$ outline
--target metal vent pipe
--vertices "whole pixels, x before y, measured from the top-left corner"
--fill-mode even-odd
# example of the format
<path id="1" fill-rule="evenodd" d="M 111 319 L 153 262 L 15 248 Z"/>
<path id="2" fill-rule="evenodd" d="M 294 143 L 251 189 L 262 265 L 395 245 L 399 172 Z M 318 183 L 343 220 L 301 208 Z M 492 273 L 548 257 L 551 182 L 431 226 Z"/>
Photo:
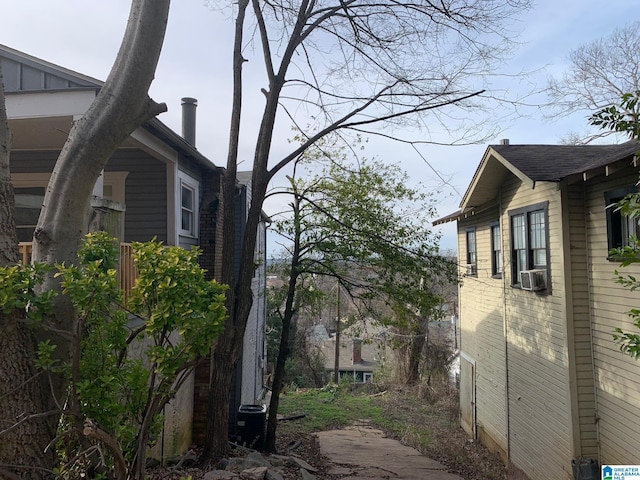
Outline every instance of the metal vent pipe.
<path id="1" fill-rule="evenodd" d="M 185 140 L 195 147 L 196 143 L 196 117 L 197 99 L 189 97 L 185 97 L 181 99 L 182 103 L 182 135 Z"/>

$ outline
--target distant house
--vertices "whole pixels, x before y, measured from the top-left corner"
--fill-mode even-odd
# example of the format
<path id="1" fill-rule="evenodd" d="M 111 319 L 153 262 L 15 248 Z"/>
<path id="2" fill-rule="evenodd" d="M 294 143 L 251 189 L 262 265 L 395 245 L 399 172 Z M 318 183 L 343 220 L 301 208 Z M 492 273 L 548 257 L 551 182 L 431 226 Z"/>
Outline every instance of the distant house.
<path id="1" fill-rule="evenodd" d="M 385 348 L 384 335 L 375 334 L 364 335 L 348 329 L 340 335 L 340 342 L 338 351 L 339 357 L 338 363 L 339 379 L 348 376 L 354 383 L 372 383 L 375 373 L 384 363 Z M 325 363 L 325 377 L 327 382 L 334 381 L 336 344 L 335 334 L 328 338 L 322 336 L 318 337 Z"/>
<path id="2" fill-rule="evenodd" d="M 203 250 L 201 264 L 212 278 L 220 279 L 222 259 L 219 248 L 222 225 L 217 213 L 223 171 L 196 149 L 195 142 L 195 114 L 197 103 L 195 99 L 183 98 L 183 138 L 155 118 L 133 132 L 108 162 L 101 177 L 94 187 L 92 228 L 106 228 L 123 242 L 146 241 L 156 238 L 165 244 L 185 247 L 198 246 Z M 16 201 L 16 219 L 19 241 L 30 241 L 38 218 L 45 190 L 56 160 L 74 122 L 83 115 L 102 86 L 102 82 L 1 45 L 0 54 L 12 143 L 10 166 Z M 243 394 L 232 399 L 230 424 L 235 425 L 235 414 L 240 403 L 257 403 L 262 397 L 265 354 L 264 341 L 265 323 L 265 268 L 258 268 L 254 279 L 255 307 L 248 322 L 243 359 L 239 366 L 236 383 Z M 186 384 L 166 412 L 172 431 L 165 443 L 165 454 L 170 455 L 204 439 L 209 364 L 205 363 L 198 368 L 194 381 Z M 250 199 L 250 183 L 245 173 L 238 181 L 236 232 L 239 240 L 245 226 L 247 206 Z M 263 265 L 266 248 L 265 221 L 259 226 L 256 262 Z"/>
<path id="3" fill-rule="evenodd" d="M 510 145 L 506 142 L 488 147 L 460 205 L 460 210 L 433 223 L 457 221 L 460 267 L 464 280 L 459 292 L 459 313 L 461 333 L 460 397 L 462 425 L 468 433 L 499 452 L 505 460 L 532 479 L 572 479 L 572 465 L 590 458 L 604 464 L 640 464 L 640 363 L 621 353 L 611 337 L 615 328 L 634 329 L 625 312 L 640 307 L 640 296 L 614 283 L 614 271 L 619 265 L 607 257 L 610 248 L 626 244 L 629 235 L 638 233 L 637 221 L 622 216 L 610 206 L 629 192 L 636 192 L 639 169 L 633 155 L 640 150 L 639 143 L 580 146 Z M 627 267 L 625 273 L 640 275 L 640 266 Z"/>

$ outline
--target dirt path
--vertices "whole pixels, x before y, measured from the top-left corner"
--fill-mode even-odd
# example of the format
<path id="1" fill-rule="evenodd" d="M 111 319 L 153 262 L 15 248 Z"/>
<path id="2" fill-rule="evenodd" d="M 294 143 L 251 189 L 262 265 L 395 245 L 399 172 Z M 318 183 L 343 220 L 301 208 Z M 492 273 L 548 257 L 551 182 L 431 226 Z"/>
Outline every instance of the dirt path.
<path id="1" fill-rule="evenodd" d="M 316 434 L 319 440 L 320 452 L 330 464 L 327 469 L 327 473 L 345 480 L 380 480 L 384 479 L 405 480 L 462 480 L 462 477 L 447 472 L 445 466 L 423 455 L 419 451 L 401 444 L 399 441 L 386 437 L 383 432 L 367 425 L 349 427 L 339 430 L 324 431 Z"/>

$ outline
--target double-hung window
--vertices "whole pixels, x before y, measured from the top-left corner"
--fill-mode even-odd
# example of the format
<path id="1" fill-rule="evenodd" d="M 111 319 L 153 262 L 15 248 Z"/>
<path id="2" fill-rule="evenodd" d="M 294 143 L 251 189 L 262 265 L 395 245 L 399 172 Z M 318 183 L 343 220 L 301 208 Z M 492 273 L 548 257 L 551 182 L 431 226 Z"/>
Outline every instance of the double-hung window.
<path id="1" fill-rule="evenodd" d="M 475 228 L 471 228 L 466 230 L 466 274 L 469 276 L 477 276 L 477 255 L 476 236 L 476 232 Z"/>
<path id="2" fill-rule="evenodd" d="M 14 189 L 15 205 L 15 221 L 18 241 L 23 242 L 31 242 L 33 238 L 33 234 L 39 218 L 40 211 L 44 201 L 45 187 L 17 187 Z"/>
<path id="3" fill-rule="evenodd" d="M 637 187 L 627 187 L 605 192 L 606 217 L 607 225 L 607 229 L 608 249 L 619 248 L 626 246 L 630 244 L 630 237 L 639 237 L 638 219 L 629 217 L 622 214 L 617 208 L 617 203 L 623 199 L 626 195 L 638 192 Z"/>
<path id="4" fill-rule="evenodd" d="M 179 234 L 183 236 L 196 237 L 198 234 L 198 216 L 199 188 L 197 180 L 180 171 L 178 176 L 179 180 L 178 184 L 179 188 L 178 192 L 180 201 L 178 207 L 178 216 Z"/>
<path id="5" fill-rule="evenodd" d="M 548 286 L 548 266 L 549 260 L 547 218 L 547 203 L 534 205 L 509 212 L 511 240 L 511 285 L 520 286 L 520 272 L 535 269 L 546 270 Z"/>
<path id="6" fill-rule="evenodd" d="M 491 265 L 491 269 L 492 277 L 497 278 L 502 278 L 502 249 L 501 242 L 500 227 L 499 222 L 490 223 L 491 245 L 492 256 Z"/>

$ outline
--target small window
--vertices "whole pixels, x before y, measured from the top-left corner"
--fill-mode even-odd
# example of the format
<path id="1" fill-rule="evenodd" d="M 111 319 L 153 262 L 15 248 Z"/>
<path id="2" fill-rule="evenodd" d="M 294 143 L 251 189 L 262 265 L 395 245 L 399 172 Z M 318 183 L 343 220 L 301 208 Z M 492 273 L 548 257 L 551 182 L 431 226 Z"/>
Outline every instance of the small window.
<path id="1" fill-rule="evenodd" d="M 617 203 L 621 201 L 627 195 L 638 191 L 636 187 L 627 187 L 611 191 L 605 192 L 608 249 L 619 248 L 629 245 L 629 240 L 631 236 L 639 237 L 639 231 L 637 219 L 631 218 L 622 214 L 617 208 Z"/>
<path id="2" fill-rule="evenodd" d="M 183 172 L 179 172 L 179 203 L 177 212 L 178 216 L 179 234 L 183 236 L 197 237 L 198 233 L 198 204 L 199 200 L 198 187 L 198 182 Z"/>
<path id="3" fill-rule="evenodd" d="M 491 270 L 492 268 L 492 277 L 497 278 L 502 278 L 502 258 L 501 243 L 500 226 L 498 222 L 490 224 L 491 241 L 492 257 Z"/>
<path id="4" fill-rule="evenodd" d="M 33 239 L 33 234 L 39 218 L 40 211 L 44 202 L 45 187 L 33 187 L 21 188 L 19 187 L 14 189 L 15 207 L 15 220 L 18 242 L 31 242 Z"/>
<path id="5" fill-rule="evenodd" d="M 183 184 L 181 187 L 181 229 L 190 234 L 194 234 L 194 203 L 195 205 L 194 196 L 194 190 Z"/>
<path id="6" fill-rule="evenodd" d="M 509 212 L 511 237 L 511 285 L 520 287 L 520 272 L 535 269 L 545 270 L 548 286 L 548 255 L 547 202 Z"/>
<path id="7" fill-rule="evenodd" d="M 466 230 L 466 275 L 471 276 L 477 276 L 477 256 L 476 237 L 476 233 L 475 228 Z"/>

